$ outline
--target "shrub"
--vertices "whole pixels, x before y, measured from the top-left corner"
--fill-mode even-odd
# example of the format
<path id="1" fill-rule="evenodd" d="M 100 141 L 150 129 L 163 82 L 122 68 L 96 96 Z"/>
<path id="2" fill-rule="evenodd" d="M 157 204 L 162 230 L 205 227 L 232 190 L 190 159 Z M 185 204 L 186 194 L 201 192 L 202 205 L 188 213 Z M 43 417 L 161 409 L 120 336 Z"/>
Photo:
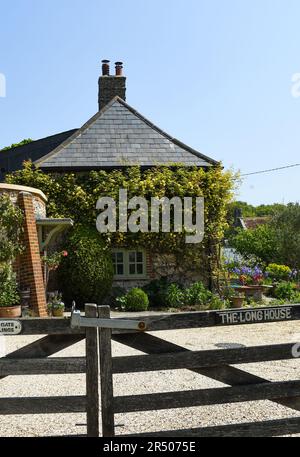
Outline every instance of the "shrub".
<path id="1" fill-rule="evenodd" d="M 168 286 L 166 296 L 166 304 L 170 307 L 175 308 L 179 308 L 184 305 L 185 299 L 185 294 L 178 284 L 174 283 L 173 283 Z"/>
<path id="2" fill-rule="evenodd" d="M 123 302 L 125 306 L 125 310 L 128 311 L 146 311 L 148 308 L 149 304 L 149 300 L 147 295 L 142 289 L 138 288 L 132 288 L 123 298 Z"/>
<path id="3" fill-rule="evenodd" d="M 214 310 L 220 309 L 224 309 L 226 306 L 226 302 L 219 297 L 218 295 L 214 294 L 212 294 L 212 295 L 209 302 L 209 309 Z"/>
<path id="4" fill-rule="evenodd" d="M 292 273 L 292 271 L 288 266 L 275 264 L 276 263 L 272 263 L 271 265 L 270 263 L 266 269 L 266 272 L 270 278 L 276 281 L 288 280 L 290 277 Z"/>
<path id="5" fill-rule="evenodd" d="M 295 304 L 299 304 L 300 302 L 300 292 L 298 291 L 297 293 L 296 291 L 292 298 L 292 302 Z"/>
<path id="6" fill-rule="evenodd" d="M 12 273 L 10 266 L 5 266 L 0 269 L 0 307 L 6 307 L 13 306 L 19 303 L 20 298 L 18 293 L 17 286 L 16 278 L 14 273 Z"/>
<path id="7" fill-rule="evenodd" d="M 167 299 L 166 299 L 169 282 L 167 277 L 162 277 L 162 278 L 155 280 L 152 281 L 143 287 L 143 289 L 146 293 L 148 295 L 150 307 L 157 308 L 167 307 Z"/>
<path id="8" fill-rule="evenodd" d="M 126 289 L 122 287 L 118 286 L 114 286 L 116 287 L 113 287 L 105 299 L 105 304 L 111 306 L 109 307 L 114 307 L 118 306 L 119 302 L 119 298 L 122 297 L 126 295 Z"/>
<path id="9" fill-rule="evenodd" d="M 97 230 L 88 226 L 77 225 L 70 234 L 67 244 L 68 257 L 64 257 L 59 270 L 61 286 L 65 303 L 70 305 L 73 299 L 81 308 L 86 302 L 102 304 L 106 295 L 110 291 L 113 277 L 113 269 L 110 251 L 105 242 Z"/>
<path id="10" fill-rule="evenodd" d="M 209 301 L 210 301 L 212 297 L 212 293 L 207 289 L 206 288 L 203 283 L 199 281 L 193 284 L 186 290 L 185 294 L 186 300 L 186 304 L 191 305 L 189 306 L 194 306 L 201 305 L 199 306 L 207 305 Z"/>
<path id="11" fill-rule="evenodd" d="M 292 300 L 294 295 L 295 295 L 295 292 L 293 284 L 290 282 L 282 282 L 276 286 L 274 293 L 275 298 L 279 299 L 280 300 Z"/>

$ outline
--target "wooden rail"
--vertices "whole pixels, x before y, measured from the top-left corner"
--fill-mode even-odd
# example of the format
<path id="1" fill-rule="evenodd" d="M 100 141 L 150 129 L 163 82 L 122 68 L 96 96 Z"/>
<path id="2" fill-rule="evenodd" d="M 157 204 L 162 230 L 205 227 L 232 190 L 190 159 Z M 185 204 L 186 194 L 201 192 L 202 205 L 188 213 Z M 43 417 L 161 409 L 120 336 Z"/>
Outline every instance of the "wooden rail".
<path id="1" fill-rule="evenodd" d="M 114 436 L 114 414 L 168 409 L 265 400 L 269 400 L 300 412 L 300 380 L 277 382 L 272 382 L 235 367 L 238 364 L 258 363 L 293 359 L 293 343 L 263 346 L 234 348 L 218 350 L 197 351 L 193 352 L 157 337 L 146 333 L 136 334 L 100 329 L 100 363 L 102 418 L 102 428 L 103 436 L 110 437 Z M 214 312 L 179 314 L 164 316 L 143 317 L 147 330 L 151 331 L 196 328 L 223 325 L 232 325 L 256 323 L 264 323 L 285 320 L 300 320 L 300 305 L 277 307 L 276 314 L 271 307 L 268 314 L 263 308 L 248 310 L 231 310 L 227 312 Z M 188 369 L 224 383 L 226 387 L 196 390 L 175 391 L 137 395 L 113 396 L 113 374 L 171 370 Z M 276 436 L 295 433 L 300 433 L 300 418 L 270 421 L 191 429 L 139 434 L 135 436 Z M 120 357 L 111 357 L 111 339 L 151 355 L 144 355 Z M 109 318 L 109 307 L 100 307 L 100 316 Z"/>
<path id="2" fill-rule="evenodd" d="M 231 310 L 209 311 L 183 313 L 150 315 L 141 316 L 146 325 L 146 330 L 151 332 L 171 329 L 175 330 L 219 326 L 243 325 L 269 323 L 297 320 L 300 320 L 300 305 L 284 305 L 286 306 L 255 308 L 251 309 Z M 17 320 L 22 324 L 21 334 L 26 335 L 85 335 L 85 329 L 72 329 L 70 325 L 70 318 L 21 318 Z M 113 329 L 112 334 L 120 334 L 135 333 L 135 331 Z M 136 317 L 117 317 L 121 320 L 127 320 L 131 319 L 136 320 Z"/>
<path id="3" fill-rule="evenodd" d="M 70 328 L 70 318 L 38 319 L 19 319 L 22 335 L 42 335 L 41 339 L 15 351 L 0 360 L 0 380 L 12 375 L 22 375 L 86 373 L 86 396 L 11 398 L 0 398 L 0 414 L 37 414 L 87 412 L 87 436 L 99 436 L 99 398 L 101 398 L 102 432 L 103 436 L 115 436 L 114 415 L 118 413 L 139 412 L 145 411 L 240 402 L 266 400 L 300 411 L 300 381 L 271 382 L 235 366 L 239 364 L 258 363 L 292 359 L 293 343 L 253 347 L 244 347 L 218 350 L 192 351 L 148 333 L 164 330 L 173 330 L 219 326 L 225 326 L 300 320 L 300 305 L 289 305 L 273 308 L 265 308 L 187 313 L 150 315 L 141 317 L 145 323 L 145 332 L 111 329 L 84 328 L 74 329 Z M 128 395 L 115 397 L 113 391 L 113 375 L 118 374 L 187 369 L 218 381 L 226 385 L 219 388 L 138 395 Z M 300 418 L 280 420 L 162 432 L 137 435 L 142 436 L 274 436 L 293 433 L 300 433 Z M 86 357 L 48 357 L 82 340 L 86 339 Z M 128 357 L 112 357 L 111 342 L 113 340 L 148 354 Z M 86 305 L 86 317 L 110 318 L 110 307 L 98 307 L 94 305 Z"/>

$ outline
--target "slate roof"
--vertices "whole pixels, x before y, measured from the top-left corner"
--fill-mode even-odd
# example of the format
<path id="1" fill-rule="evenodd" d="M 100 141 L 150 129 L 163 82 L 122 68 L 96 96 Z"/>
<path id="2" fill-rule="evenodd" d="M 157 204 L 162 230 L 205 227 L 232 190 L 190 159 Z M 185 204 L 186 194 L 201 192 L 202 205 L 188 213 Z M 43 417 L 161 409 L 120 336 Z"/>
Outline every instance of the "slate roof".
<path id="1" fill-rule="evenodd" d="M 243 220 L 245 227 L 248 230 L 252 230 L 257 228 L 258 226 L 267 224 L 270 220 L 271 219 L 267 216 L 263 216 L 259 217 L 244 217 Z"/>
<path id="2" fill-rule="evenodd" d="M 119 97 L 116 97 L 110 102 L 104 108 L 89 120 L 86 124 L 48 154 L 35 161 L 36 165 L 46 171 L 72 170 L 77 171 L 86 169 L 117 168 L 137 164 L 143 167 L 149 167 L 161 164 L 181 163 L 188 166 L 210 167 L 218 162 L 205 156 L 177 140 L 164 132 L 136 111 Z"/>
<path id="3" fill-rule="evenodd" d="M 72 130 L 66 131 L 61 133 L 37 140 L 22 146 L 20 146 L 3 151 L 0 151 L 0 170 L 2 170 L 2 173 L 0 171 L 0 182 L 1 180 L 1 174 L 18 170 L 22 168 L 22 163 L 26 160 L 31 159 L 33 162 L 49 153 L 54 150 L 54 149 L 77 131 L 77 128 Z"/>

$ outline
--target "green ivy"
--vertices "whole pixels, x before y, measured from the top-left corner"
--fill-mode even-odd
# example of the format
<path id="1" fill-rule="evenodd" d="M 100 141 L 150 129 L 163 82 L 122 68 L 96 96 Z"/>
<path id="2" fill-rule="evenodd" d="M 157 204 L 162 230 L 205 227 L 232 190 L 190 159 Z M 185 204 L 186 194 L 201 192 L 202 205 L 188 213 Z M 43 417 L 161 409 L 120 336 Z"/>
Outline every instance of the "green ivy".
<path id="1" fill-rule="evenodd" d="M 185 244 L 185 234 L 165 233 L 118 233 L 107 235 L 107 241 L 115 246 L 129 248 L 141 246 L 154 252 L 161 252 L 175 253 L 181 265 L 185 262 L 188 266 L 198 268 L 200 261 L 202 266 L 210 278 L 218 269 L 219 244 L 227 227 L 227 205 L 232 199 L 235 177 L 232 172 L 223 170 L 221 165 L 204 170 L 203 168 L 178 166 L 171 167 L 165 166 L 158 166 L 144 171 L 138 166 L 129 167 L 123 170 L 104 171 L 104 170 L 81 173 L 46 174 L 29 162 L 25 162 L 23 169 L 5 177 L 8 183 L 36 187 L 43 191 L 49 199 L 47 209 L 49 217 L 70 217 L 76 222 L 95 226 L 97 216 L 96 203 L 99 197 L 106 196 L 118 199 L 119 188 L 126 188 L 128 192 L 128 198 L 138 195 L 149 199 L 153 197 L 196 197 L 203 196 L 205 200 L 205 235 L 203 243 L 196 246 Z"/>
<path id="2" fill-rule="evenodd" d="M 22 250 L 22 246 L 20 242 L 20 237 L 22 230 L 23 214 L 21 210 L 12 203 L 8 195 L 4 194 L 0 194 L 0 264 L 9 262 L 13 260 Z"/>

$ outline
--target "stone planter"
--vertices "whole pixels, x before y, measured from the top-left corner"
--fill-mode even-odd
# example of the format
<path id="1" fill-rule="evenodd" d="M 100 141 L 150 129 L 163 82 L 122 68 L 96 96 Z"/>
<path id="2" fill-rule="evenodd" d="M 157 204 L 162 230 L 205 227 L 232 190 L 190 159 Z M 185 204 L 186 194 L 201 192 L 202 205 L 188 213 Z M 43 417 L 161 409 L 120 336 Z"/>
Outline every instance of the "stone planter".
<path id="1" fill-rule="evenodd" d="M 21 309 L 21 305 L 15 305 L 17 306 L 12 306 L 6 307 L 0 306 L 0 318 L 9 318 L 7 319 L 13 318 L 17 318 L 21 317 L 22 313 Z"/>
<path id="2" fill-rule="evenodd" d="M 269 291 L 272 286 L 264 285 L 251 285 L 247 286 L 238 286 L 234 288 L 237 292 L 243 293 L 245 294 L 247 298 L 251 297 L 256 301 L 262 301 L 263 299 L 263 293 L 268 290 Z"/>
<path id="3" fill-rule="evenodd" d="M 64 308 L 52 308 L 52 316 L 55 317 L 63 317 L 64 315 Z"/>
<path id="4" fill-rule="evenodd" d="M 244 299 L 246 297 L 242 296 L 233 296 L 232 298 L 231 296 L 231 301 L 233 308 L 241 308 L 243 307 Z"/>

